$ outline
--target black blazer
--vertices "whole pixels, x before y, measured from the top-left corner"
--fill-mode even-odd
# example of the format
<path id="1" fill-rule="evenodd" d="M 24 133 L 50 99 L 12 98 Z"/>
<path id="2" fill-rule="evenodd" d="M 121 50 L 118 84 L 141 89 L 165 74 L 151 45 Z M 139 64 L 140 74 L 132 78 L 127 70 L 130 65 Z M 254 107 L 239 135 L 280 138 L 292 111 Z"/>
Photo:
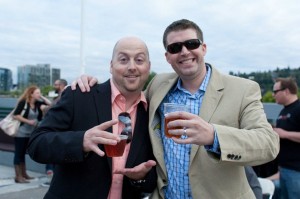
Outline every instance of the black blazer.
<path id="1" fill-rule="evenodd" d="M 83 138 L 85 131 L 99 124 L 112 119 L 111 102 L 111 89 L 110 82 L 108 82 L 94 86 L 89 93 L 82 93 L 78 87 L 75 92 L 68 88 L 64 91 L 59 102 L 48 111 L 40 125 L 32 134 L 28 146 L 28 152 L 31 158 L 40 163 L 52 163 L 56 164 L 53 178 L 49 189 L 44 198 L 49 199 L 68 198 L 72 199 L 76 198 L 81 199 L 107 199 L 110 188 L 112 171 L 111 170 L 112 159 L 106 156 L 101 157 L 92 152 L 84 155 L 83 148 Z M 139 103 L 137 111 L 137 116 L 133 139 L 126 164 L 127 169 L 133 167 L 150 159 L 154 160 L 148 130 L 148 114 L 144 109 L 142 103 Z M 152 192 L 156 186 L 156 172 L 154 167 L 146 177 L 146 184 L 140 188 L 133 186 L 130 182 L 128 178 L 124 175 L 123 186 L 123 199 L 141 198 L 140 196 L 141 192 Z M 99 145 L 100 149 L 104 150 L 103 145 Z M 112 132 L 112 127 L 107 130 Z"/>

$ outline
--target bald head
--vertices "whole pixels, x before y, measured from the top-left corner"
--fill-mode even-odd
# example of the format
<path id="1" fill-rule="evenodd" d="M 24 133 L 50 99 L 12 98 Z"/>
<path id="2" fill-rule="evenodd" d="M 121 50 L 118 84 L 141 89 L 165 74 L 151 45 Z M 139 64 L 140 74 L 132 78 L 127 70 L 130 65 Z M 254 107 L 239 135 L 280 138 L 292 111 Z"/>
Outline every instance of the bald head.
<path id="1" fill-rule="evenodd" d="M 144 41 L 137 37 L 131 36 L 127 37 L 124 37 L 117 41 L 113 49 L 112 59 L 114 59 L 116 55 L 120 50 L 121 49 L 130 50 L 134 49 L 135 50 L 139 50 L 143 51 L 146 55 L 149 61 L 149 52 L 146 44 Z"/>
<path id="2" fill-rule="evenodd" d="M 113 82 L 123 96 L 133 98 L 140 96 L 140 93 L 148 78 L 150 71 L 150 65 L 149 54 L 148 49 L 144 41 L 136 37 L 124 37 L 118 41 L 114 47 L 113 52 L 111 63 L 110 70 L 112 77 Z"/>

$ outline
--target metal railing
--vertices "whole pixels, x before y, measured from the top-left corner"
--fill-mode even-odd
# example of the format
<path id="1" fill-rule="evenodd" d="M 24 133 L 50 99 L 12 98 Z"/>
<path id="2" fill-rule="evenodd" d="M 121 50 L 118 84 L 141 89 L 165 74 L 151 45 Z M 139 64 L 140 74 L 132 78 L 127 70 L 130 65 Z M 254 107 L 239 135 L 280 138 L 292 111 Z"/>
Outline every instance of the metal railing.
<path id="1" fill-rule="evenodd" d="M 0 107 L 0 120 L 6 117 L 14 108 L 12 107 Z"/>

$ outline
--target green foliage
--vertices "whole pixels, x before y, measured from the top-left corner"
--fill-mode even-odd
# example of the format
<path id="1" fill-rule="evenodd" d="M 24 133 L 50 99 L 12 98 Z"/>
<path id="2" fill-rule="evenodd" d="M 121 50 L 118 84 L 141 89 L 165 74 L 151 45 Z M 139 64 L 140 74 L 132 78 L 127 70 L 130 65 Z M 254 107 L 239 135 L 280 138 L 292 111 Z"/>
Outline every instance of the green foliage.
<path id="1" fill-rule="evenodd" d="M 49 91 L 50 91 L 54 90 L 53 86 L 49 85 L 41 88 L 41 92 L 43 96 L 48 96 Z"/>
<path id="2" fill-rule="evenodd" d="M 152 71 L 149 76 L 148 79 L 145 84 L 143 88 L 143 90 L 145 90 L 149 83 L 154 77 L 156 74 L 156 73 Z"/>
<path id="3" fill-rule="evenodd" d="M 8 97 L 17 98 L 23 93 L 19 90 L 15 90 L 13 91 L 4 91 L 0 92 L 0 95 L 3 96 Z"/>
<path id="4" fill-rule="evenodd" d="M 0 96 L 1 95 L 8 97 L 19 98 L 21 96 L 25 89 L 20 89 L 11 91 L 4 92 L 0 92 Z M 43 96 L 48 96 L 49 91 L 53 90 L 53 86 L 49 85 L 50 86 L 46 86 L 41 88 L 41 92 Z"/>
<path id="5" fill-rule="evenodd" d="M 281 77 L 292 77 L 296 79 L 298 86 L 300 86 L 300 68 L 292 69 L 289 68 L 291 67 L 286 67 L 288 68 L 282 69 L 277 68 L 277 69 L 273 71 L 259 72 L 252 72 L 248 74 L 244 73 L 235 73 L 231 71 L 228 73 L 232 75 L 241 77 L 255 81 L 260 85 L 263 97 L 262 101 L 265 102 L 272 102 L 272 91 L 274 83 L 276 78 Z"/>
<path id="6" fill-rule="evenodd" d="M 272 91 L 267 91 L 262 97 L 262 102 L 275 102 L 275 100 L 272 95 Z"/>

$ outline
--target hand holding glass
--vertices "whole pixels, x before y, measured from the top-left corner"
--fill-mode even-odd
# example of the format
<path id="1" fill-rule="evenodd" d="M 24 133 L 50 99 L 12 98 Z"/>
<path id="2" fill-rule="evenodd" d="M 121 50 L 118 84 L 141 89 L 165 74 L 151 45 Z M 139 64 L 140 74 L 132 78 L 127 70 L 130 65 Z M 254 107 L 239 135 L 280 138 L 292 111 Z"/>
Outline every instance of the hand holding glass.
<path id="1" fill-rule="evenodd" d="M 104 145 L 105 151 L 107 156 L 110 157 L 118 157 L 123 155 L 126 144 L 128 137 L 127 135 L 119 135 L 120 139 L 121 139 L 120 142 L 119 142 L 115 145 Z"/>
<path id="2" fill-rule="evenodd" d="M 168 103 L 164 103 L 164 114 L 170 113 L 172 112 L 181 111 L 190 112 L 190 107 L 188 105 L 182 104 Z M 181 127 L 168 128 L 167 126 L 168 122 L 180 119 L 184 119 L 183 118 L 178 117 L 170 119 L 166 119 L 165 117 L 164 124 L 164 128 L 165 136 L 169 138 L 174 137 L 179 138 L 182 136 L 180 135 L 172 135 L 168 133 L 168 130 L 173 129 L 182 129 L 183 127 L 179 126 Z"/>
<path id="3" fill-rule="evenodd" d="M 130 114 L 126 112 L 123 112 L 119 114 L 118 118 L 120 122 L 124 124 L 124 127 L 120 135 L 119 136 L 121 140 L 121 141 L 116 144 L 118 145 L 104 145 L 107 157 L 115 157 L 122 156 L 125 148 L 126 144 L 130 143 L 132 139 L 132 134 L 131 119 Z"/>

